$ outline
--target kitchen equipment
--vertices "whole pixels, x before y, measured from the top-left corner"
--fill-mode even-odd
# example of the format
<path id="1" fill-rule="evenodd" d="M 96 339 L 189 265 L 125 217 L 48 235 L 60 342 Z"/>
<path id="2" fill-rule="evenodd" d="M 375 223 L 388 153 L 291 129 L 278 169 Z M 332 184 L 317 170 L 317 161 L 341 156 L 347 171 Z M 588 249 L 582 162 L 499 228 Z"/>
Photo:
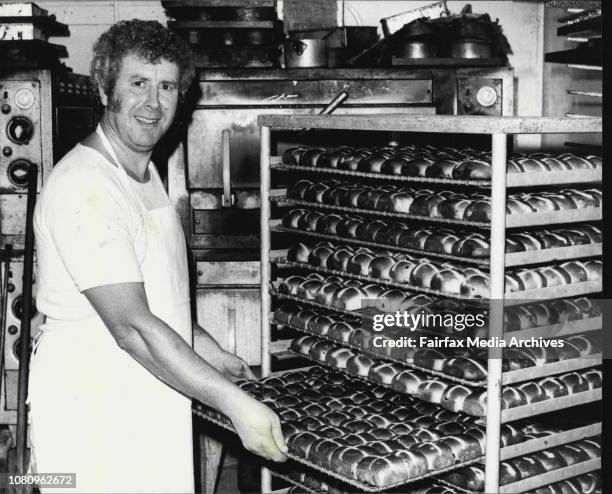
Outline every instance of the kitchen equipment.
<path id="1" fill-rule="evenodd" d="M 436 51 L 434 43 L 430 40 L 408 40 L 401 44 L 397 52 L 397 56 L 401 58 L 418 59 L 423 59 L 436 57 Z"/>
<path id="2" fill-rule="evenodd" d="M 311 39 L 295 38 L 289 37 L 284 44 L 285 66 L 288 68 L 302 68 L 325 67 L 328 65 L 327 40 L 321 39 Z"/>
<path id="3" fill-rule="evenodd" d="M 454 58 L 470 59 L 485 58 L 491 58 L 492 55 L 491 50 L 491 42 L 486 40 L 478 39 L 457 39 L 452 42 L 451 47 L 451 56 Z"/>
<path id="4" fill-rule="evenodd" d="M 342 91 L 336 96 L 333 99 L 318 115 L 327 115 L 332 113 L 340 104 L 347 99 L 349 95 L 346 91 Z M 300 138 L 311 129 L 304 129 L 300 133 Z"/>

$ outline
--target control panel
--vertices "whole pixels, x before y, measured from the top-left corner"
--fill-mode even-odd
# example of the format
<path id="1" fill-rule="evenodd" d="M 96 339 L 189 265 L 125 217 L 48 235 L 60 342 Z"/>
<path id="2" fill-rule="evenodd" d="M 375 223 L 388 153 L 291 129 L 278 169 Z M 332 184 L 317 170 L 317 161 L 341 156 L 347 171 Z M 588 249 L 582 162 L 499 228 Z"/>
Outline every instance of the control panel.
<path id="1" fill-rule="evenodd" d="M 41 104 L 40 83 L 36 81 L 19 80 L 15 81 L 5 80 L 0 80 L 0 193 L 25 193 L 27 189 L 29 165 L 34 162 L 39 168 L 39 189 L 42 184 L 42 155 Z"/>
<path id="2" fill-rule="evenodd" d="M 478 78 L 465 78 L 457 80 L 457 114 L 462 115 L 475 115 L 502 116 L 502 79 Z"/>

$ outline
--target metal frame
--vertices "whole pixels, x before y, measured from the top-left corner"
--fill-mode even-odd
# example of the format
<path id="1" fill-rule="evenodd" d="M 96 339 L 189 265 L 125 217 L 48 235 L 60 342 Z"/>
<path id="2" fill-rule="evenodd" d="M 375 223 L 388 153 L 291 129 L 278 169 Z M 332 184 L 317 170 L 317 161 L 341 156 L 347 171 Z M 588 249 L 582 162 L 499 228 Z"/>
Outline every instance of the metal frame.
<path id="1" fill-rule="evenodd" d="M 262 377 L 270 376 L 271 362 L 269 350 L 270 326 L 270 223 L 270 138 L 272 128 L 298 129 L 302 128 L 345 129 L 372 131 L 391 131 L 439 133 L 489 134 L 492 138 L 491 225 L 490 276 L 490 336 L 503 336 L 503 314 L 505 259 L 506 211 L 506 167 L 508 134 L 602 133 L 602 118 L 575 119 L 551 117 L 488 117 L 466 116 L 422 116 L 395 114 L 383 117 L 379 115 L 342 115 L 320 116 L 298 115 L 259 115 L 261 142 L 261 276 L 262 316 Z M 502 366 L 500 356 L 501 348 L 489 350 L 488 373 L 487 383 L 488 387 L 485 472 L 485 493 L 500 493 L 499 481 L 501 405 Z M 262 469 L 261 491 L 267 493 L 271 491 L 271 476 L 268 470 Z"/>

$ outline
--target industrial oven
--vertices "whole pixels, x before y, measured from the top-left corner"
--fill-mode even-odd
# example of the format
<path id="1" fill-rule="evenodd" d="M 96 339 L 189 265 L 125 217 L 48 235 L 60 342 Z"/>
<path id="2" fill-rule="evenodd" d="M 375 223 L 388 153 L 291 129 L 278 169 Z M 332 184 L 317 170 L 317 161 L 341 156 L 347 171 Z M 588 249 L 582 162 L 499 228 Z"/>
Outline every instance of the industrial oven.
<path id="1" fill-rule="evenodd" d="M 199 72 L 195 109 L 190 118 L 186 143 L 184 170 L 169 169 L 170 183 L 181 184 L 170 192 L 177 203 L 190 205 L 179 209 L 189 242 L 194 267 L 196 314 L 198 322 L 210 331 L 223 347 L 246 359 L 251 366 L 260 364 L 259 227 L 259 138 L 257 115 L 269 113 L 318 113 L 343 90 L 349 96 L 334 112 L 339 114 L 360 113 L 398 113 L 508 116 L 513 114 L 514 97 L 513 69 L 504 65 L 496 67 L 360 69 L 210 69 Z M 309 139 L 309 135 L 277 132 L 273 144 L 278 154 L 291 145 Z"/>

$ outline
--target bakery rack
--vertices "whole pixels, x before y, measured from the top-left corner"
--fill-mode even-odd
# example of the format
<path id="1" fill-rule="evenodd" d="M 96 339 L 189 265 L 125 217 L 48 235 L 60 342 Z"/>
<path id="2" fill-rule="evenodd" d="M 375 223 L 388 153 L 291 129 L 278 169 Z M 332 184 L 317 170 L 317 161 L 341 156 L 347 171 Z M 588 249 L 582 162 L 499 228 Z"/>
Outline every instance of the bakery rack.
<path id="1" fill-rule="evenodd" d="M 262 377 L 271 376 L 271 305 L 273 297 L 271 290 L 271 260 L 274 256 L 271 246 L 271 233 L 284 230 L 271 218 L 272 205 L 306 207 L 363 213 L 370 215 L 412 219 L 406 215 L 306 203 L 285 198 L 285 190 L 272 188 L 272 171 L 306 171 L 336 178 L 346 175 L 371 180 L 379 179 L 412 182 L 436 183 L 436 179 L 420 180 L 383 176 L 379 174 L 301 167 L 293 167 L 283 164 L 278 156 L 272 156 L 271 134 L 273 130 L 328 129 L 381 132 L 476 134 L 491 136 L 492 154 L 492 178 L 486 183 L 482 181 L 456 181 L 457 185 L 490 188 L 491 200 L 491 222 L 469 225 L 490 230 L 490 255 L 488 261 L 490 273 L 490 312 L 489 337 L 503 337 L 503 308 L 493 300 L 504 300 L 504 275 L 506 267 L 531 264 L 533 252 L 509 257 L 505 252 L 506 228 L 568 223 L 579 221 L 596 221 L 601 219 L 601 208 L 514 216 L 505 214 L 507 187 L 529 187 L 540 185 L 601 181 L 600 173 L 549 174 L 543 173 L 519 175 L 506 173 L 508 136 L 519 134 L 602 133 L 602 122 L 600 118 L 584 118 L 577 121 L 571 118 L 532 117 L 438 116 L 423 116 L 392 114 L 384 116 L 366 114 L 320 116 L 302 115 L 260 115 L 258 121 L 260 126 L 261 220 Z M 502 366 L 499 357 L 500 349 L 489 349 L 487 384 L 488 397 L 486 423 L 485 493 L 509 492 L 516 484 L 499 487 L 499 461 L 552 446 L 546 438 L 534 440 L 507 448 L 500 448 Z M 562 287 L 567 289 L 533 291 L 518 298 L 554 298 L 568 296 L 567 287 Z M 504 411 L 513 413 L 502 418 L 506 421 L 541 413 L 536 405 Z M 601 292 L 601 281 L 570 289 L 572 295 Z M 553 479 L 545 473 L 530 480 L 520 488 L 533 488 L 550 483 Z M 555 437 L 556 445 L 568 442 L 586 432 L 580 428 Z M 561 253 L 563 259 L 578 258 L 592 253 L 570 248 Z M 262 475 L 262 492 L 270 492 L 270 472 L 264 468 Z M 541 256 L 536 262 L 560 258 L 554 252 L 535 254 Z M 567 471 L 556 471 L 557 478 L 574 473 L 569 466 Z M 602 424 L 593 424 L 588 432 L 599 433 Z M 599 462 L 595 461 L 581 469 L 599 469 Z M 411 218 L 432 222 L 435 218 Z M 450 180 L 437 181 L 449 185 Z"/>

